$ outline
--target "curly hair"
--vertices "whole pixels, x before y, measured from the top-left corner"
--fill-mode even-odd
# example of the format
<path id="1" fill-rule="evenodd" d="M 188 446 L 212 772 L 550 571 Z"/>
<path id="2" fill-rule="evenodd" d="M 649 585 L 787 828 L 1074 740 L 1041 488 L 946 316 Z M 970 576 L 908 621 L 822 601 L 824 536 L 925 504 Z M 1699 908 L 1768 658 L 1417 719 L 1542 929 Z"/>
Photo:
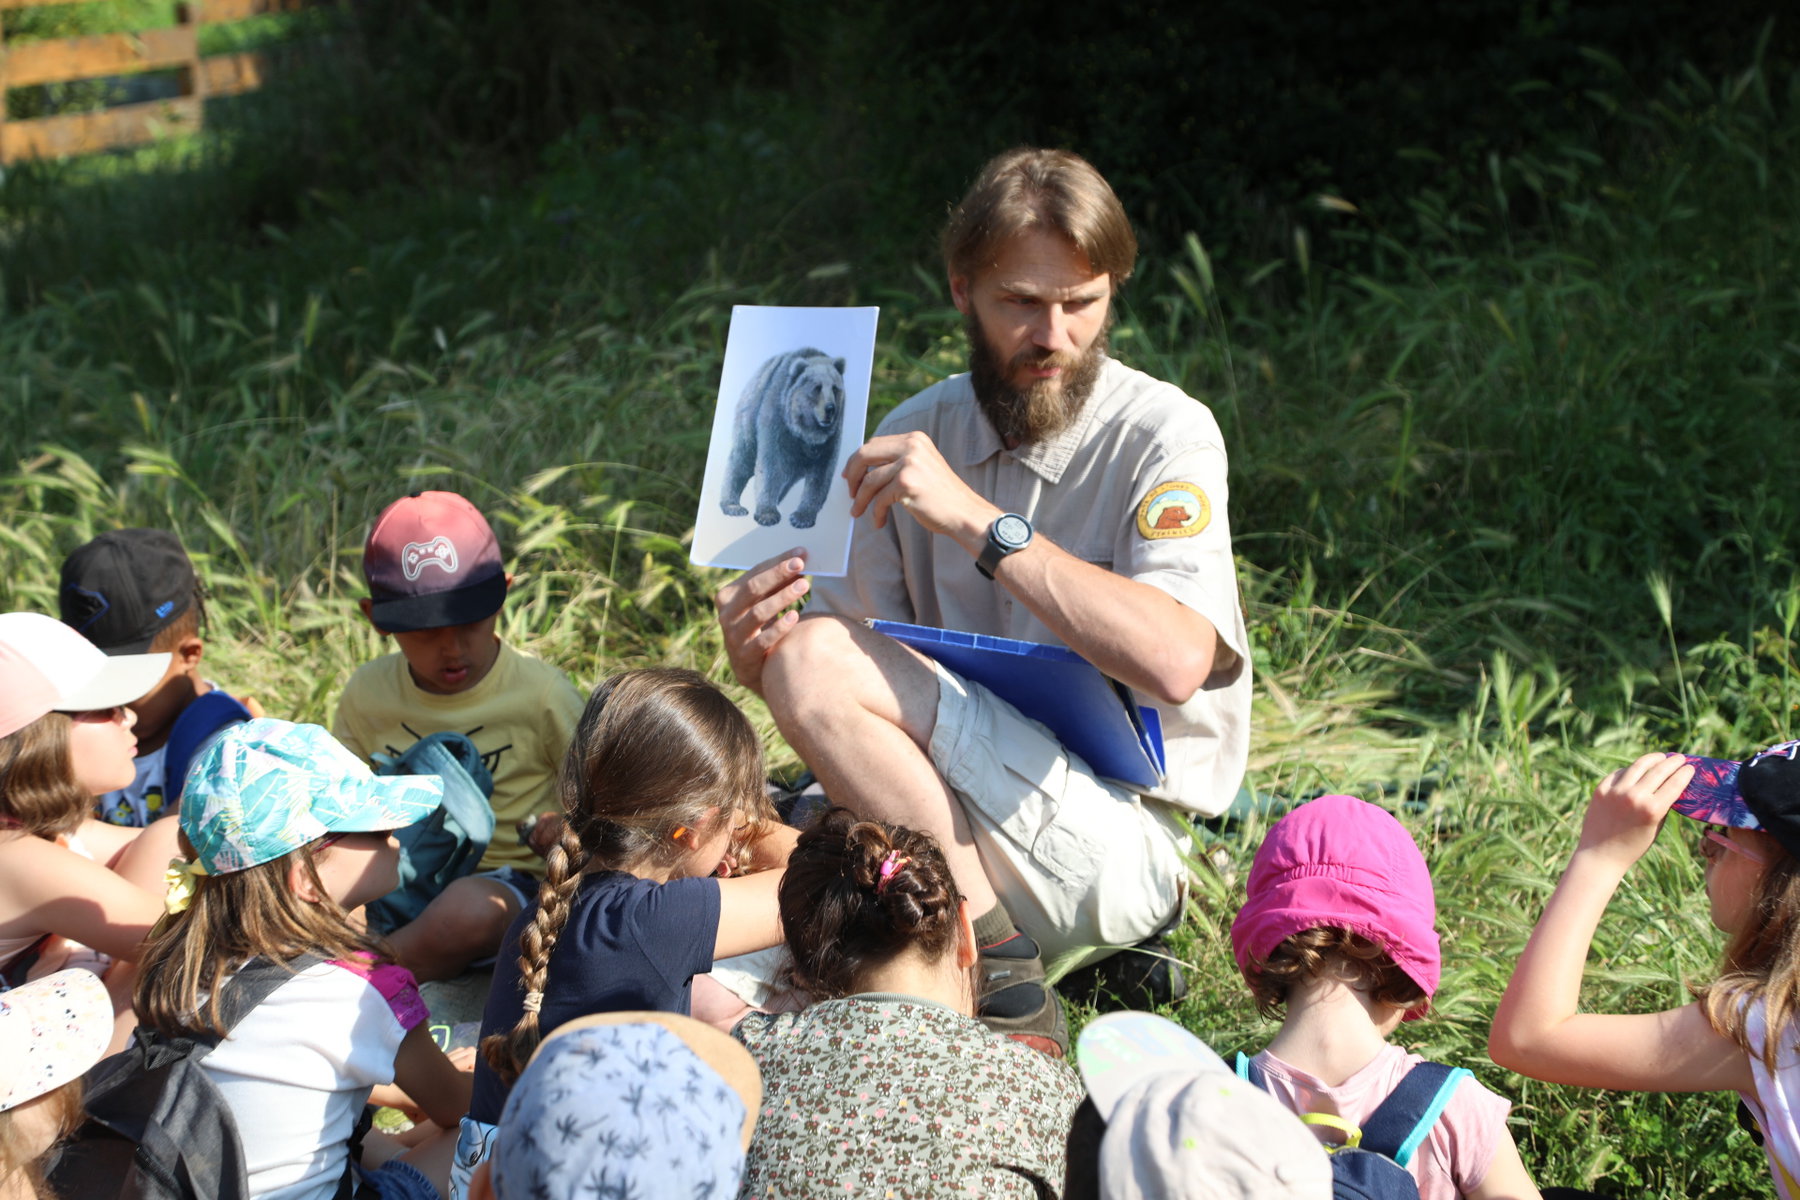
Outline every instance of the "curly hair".
<path id="1" fill-rule="evenodd" d="M 878 821 L 864 820 L 843 807 L 832 807 L 797 841 L 778 891 L 778 903 L 795 986 L 819 1000 L 854 995 L 867 972 L 916 947 L 928 961 L 938 961 L 958 947 L 961 896 L 938 844 L 929 834 Z"/>
<path id="2" fill-rule="evenodd" d="M 1259 1012 L 1266 1017 L 1277 1016 L 1294 986 L 1334 970 L 1346 977 L 1346 982 L 1378 1002 L 1410 1012 L 1422 1007 L 1429 1000 L 1424 990 L 1397 965 L 1380 944 L 1343 928 L 1323 926 L 1300 931 L 1277 945 L 1265 959 L 1253 962 L 1247 981 Z"/>

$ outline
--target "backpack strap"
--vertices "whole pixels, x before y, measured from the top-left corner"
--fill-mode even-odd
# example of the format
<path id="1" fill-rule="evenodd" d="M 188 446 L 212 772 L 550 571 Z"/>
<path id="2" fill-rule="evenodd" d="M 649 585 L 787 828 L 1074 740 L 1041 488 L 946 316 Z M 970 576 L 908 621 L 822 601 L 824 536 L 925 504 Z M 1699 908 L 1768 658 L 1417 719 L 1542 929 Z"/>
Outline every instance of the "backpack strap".
<path id="1" fill-rule="evenodd" d="M 193 1047 L 189 1058 L 199 1060 L 212 1050 L 252 1011 L 283 985 L 299 973 L 327 960 L 316 954 L 306 953 L 282 963 L 263 957 L 254 958 L 228 980 L 221 995 L 220 1014 L 226 1035 L 199 1034 L 191 1035 Z"/>
<path id="2" fill-rule="evenodd" d="M 1251 1083 L 1259 1089 L 1267 1091 L 1266 1080 L 1261 1070 L 1254 1065 L 1251 1057 L 1239 1052 L 1236 1056 L 1235 1064 L 1238 1077 Z"/>
<path id="3" fill-rule="evenodd" d="M 1425 1061 L 1413 1067 L 1389 1095 L 1363 1123 L 1362 1149 L 1380 1152 L 1404 1167 L 1436 1123 L 1459 1083 L 1472 1073 L 1466 1069 Z"/>
<path id="4" fill-rule="evenodd" d="M 251 719 L 251 714 L 245 705 L 221 689 L 214 688 L 188 704 L 173 723 L 165 743 L 164 758 L 164 804 L 171 806 L 179 802 L 183 789 L 188 766 L 201 747 L 227 725 Z"/>

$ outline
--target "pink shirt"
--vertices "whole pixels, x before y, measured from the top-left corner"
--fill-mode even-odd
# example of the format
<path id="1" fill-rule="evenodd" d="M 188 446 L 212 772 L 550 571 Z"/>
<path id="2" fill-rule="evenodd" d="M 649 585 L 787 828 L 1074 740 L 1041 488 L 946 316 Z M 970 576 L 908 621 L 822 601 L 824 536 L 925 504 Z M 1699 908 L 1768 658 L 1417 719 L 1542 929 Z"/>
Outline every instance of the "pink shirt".
<path id="1" fill-rule="evenodd" d="M 1504 1130 L 1511 1103 L 1470 1078 L 1458 1084 L 1441 1116 L 1407 1166 L 1419 1186 L 1422 1200 L 1454 1200 L 1482 1184 Z M 1252 1060 L 1264 1075 L 1268 1091 L 1295 1113 L 1331 1113 L 1360 1126 L 1414 1065 L 1426 1059 L 1388 1044 L 1366 1065 L 1335 1088 L 1263 1051 Z M 1314 1127 L 1321 1140 L 1334 1143 L 1340 1139 L 1334 1129 Z"/>

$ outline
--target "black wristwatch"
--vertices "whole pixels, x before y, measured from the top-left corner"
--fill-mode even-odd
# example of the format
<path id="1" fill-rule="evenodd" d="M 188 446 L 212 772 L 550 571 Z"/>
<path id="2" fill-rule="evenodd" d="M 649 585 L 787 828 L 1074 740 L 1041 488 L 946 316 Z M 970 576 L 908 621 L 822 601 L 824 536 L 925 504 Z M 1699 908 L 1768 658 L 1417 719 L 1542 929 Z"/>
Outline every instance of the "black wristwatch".
<path id="1" fill-rule="evenodd" d="M 989 579 L 993 579 L 995 570 L 1001 559 L 1025 548 L 1032 540 L 1034 531 L 1030 522 L 1023 517 L 1012 513 L 1006 513 L 995 519 L 989 529 L 987 543 L 977 560 L 976 565 L 981 574 Z"/>

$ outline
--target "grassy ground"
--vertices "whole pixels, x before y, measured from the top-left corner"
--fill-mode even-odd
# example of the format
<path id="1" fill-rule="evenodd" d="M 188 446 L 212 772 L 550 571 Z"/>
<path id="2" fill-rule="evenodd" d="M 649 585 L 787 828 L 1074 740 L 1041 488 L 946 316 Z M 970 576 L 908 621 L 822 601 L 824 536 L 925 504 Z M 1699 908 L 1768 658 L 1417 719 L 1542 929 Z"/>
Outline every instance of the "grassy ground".
<path id="1" fill-rule="evenodd" d="M 1253 262 L 1198 238 L 1149 260 L 1125 296 L 1116 353 L 1211 403 L 1234 455 L 1231 506 L 1259 679 L 1250 785 L 1271 797 L 1348 790 L 1402 809 L 1437 877 L 1447 965 L 1436 1015 L 1401 1036 L 1517 1099 L 1515 1130 L 1539 1179 L 1636 1195 L 1770 1195 L 1762 1164 L 1722 1097 L 1626 1097 L 1535 1085 L 1485 1063 L 1485 1026 L 1519 949 L 1573 842 L 1583 799 L 1604 770 L 1657 746 L 1736 756 L 1795 732 L 1799 495 L 1791 480 L 1800 410 L 1792 401 L 1800 181 L 1794 82 L 1754 70 L 1728 80 L 1679 79 L 1641 99 L 1638 151 L 1612 162 L 1572 145 L 1496 163 L 1493 195 L 1416 198 L 1421 234 L 1399 236 L 1363 220 L 1354 196 L 1322 203 L 1284 258 Z M 9 607 L 52 610 L 59 558 L 96 531 L 130 522 L 174 528 L 194 552 L 212 588 L 209 673 L 292 718 L 324 720 L 350 670 L 382 648 L 354 611 L 360 544 L 368 517 L 405 488 L 463 490 L 492 516 L 519 578 L 503 632 L 588 684 L 618 667 L 673 661 L 726 678 L 708 599 L 722 577 L 686 564 L 685 548 L 732 303 L 875 303 L 883 306 L 873 399 L 878 412 L 961 365 L 959 326 L 927 251 L 939 200 L 918 196 L 905 226 L 873 213 L 857 238 L 812 234 L 842 211 L 841 185 L 808 147 L 809 116 L 764 96 L 712 123 L 623 148 L 569 141 L 528 185 L 301 194 L 293 221 L 186 234 L 178 213 L 228 211 L 233 177 L 181 153 L 9 178 L 0 189 L 9 307 L 0 317 L 1 566 Z M 1676 1004 L 1717 953 L 1688 846 L 1673 828 L 1622 889 L 1594 950 L 1588 990 L 1595 1007 L 1640 1010 Z M 1261 828 L 1202 832 L 1196 914 L 1180 938 L 1196 987 L 1177 1015 L 1227 1054 L 1268 1038 L 1239 985 L 1223 935 Z M 1525 230 L 1509 223 L 1505 198 L 1525 187 L 1550 217 Z"/>

